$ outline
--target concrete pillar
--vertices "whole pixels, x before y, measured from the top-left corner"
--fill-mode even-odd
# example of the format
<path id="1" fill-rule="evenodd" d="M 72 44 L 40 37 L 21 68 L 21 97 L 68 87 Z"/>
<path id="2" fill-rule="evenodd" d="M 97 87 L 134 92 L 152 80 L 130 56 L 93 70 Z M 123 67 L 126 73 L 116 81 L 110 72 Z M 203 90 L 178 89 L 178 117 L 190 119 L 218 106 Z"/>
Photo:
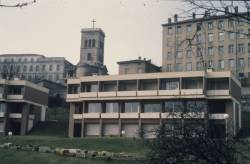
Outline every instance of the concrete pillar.
<path id="1" fill-rule="evenodd" d="M 75 112 L 75 103 L 70 103 L 69 119 L 68 136 L 72 138 L 73 136 L 74 138 L 74 120 L 73 116 Z"/>
<path id="2" fill-rule="evenodd" d="M 27 103 L 23 104 L 22 108 L 22 112 L 21 125 L 20 135 L 24 135 L 26 134 L 28 130 L 29 116 L 30 104 L 25 104 Z"/>
<path id="3" fill-rule="evenodd" d="M 9 127 L 8 121 L 9 117 L 9 114 L 8 103 L 5 103 L 5 112 L 3 120 L 3 129 L 4 127 L 3 131 L 4 131 L 3 135 L 6 135 L 7 131 L 8 133 Z"/>
<path id="4" fill-rule="evenodd" d="M 144 133 L 142 127 L 142 122 L 140 114 L 143 112 L 143 104 L 144 103 L 140 102 L 139 113 L 139 118 L 138 127 L 139 133 L 139 137 L 143 138 Z"/>
<path id="5" fill-rule="evenodd" d="M 82 120 L 81 125 L 82 123 L 81 130 L 81 136 L 82 138 L 85 137 L 85 121 L 83 117 L 82 117 Z M 84 114 L 86 110 L 85 107 L 86 106 L 84 101 L 82 104 L 82 116 L 83 116 L 83 112 Z"/>
<path id="6" fill-rule="evenodd" d="M 99 131 L 100 136 L 103 136 L 103 121 L 101 117 L 99 123 L 100 133 Z"/>
<path id="7" fill-rule="evenodd" d="M 47 107 L 46 106 L 42 106 L 41 109 L 41 117 L 40 121 L 44 122 L 46 119 L 46 115 Z"/>

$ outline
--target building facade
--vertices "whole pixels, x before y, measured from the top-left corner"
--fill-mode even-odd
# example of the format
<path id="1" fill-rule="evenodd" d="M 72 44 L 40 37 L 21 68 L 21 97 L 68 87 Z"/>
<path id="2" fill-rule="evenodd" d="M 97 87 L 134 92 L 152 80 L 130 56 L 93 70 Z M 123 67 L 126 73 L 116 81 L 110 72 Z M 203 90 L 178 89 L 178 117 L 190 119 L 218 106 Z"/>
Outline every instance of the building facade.
<path id="1" fill-rule="evenodd" d="M 111 136 L 139 137 L 150 138 L 156 137 L 153 131 L 161 124 L 165 124 L 171 127 L 172 121 L 181 118 L 178 113 L 190 114 L 193 117 L 182 120 L 184 123 L 194 119 L 202 119 L 209 118 L 209 125 L 215 128 L 223 137 L 228 133 L 235 135 L 241 127 L 241 115 L 240 92 L 241 86 L 238 80 L 229 72 L 216 72 L 194 71 L 189 73 L 185 72 L 169 72 L 136 74 L 97 76 L 89 76 L 72 79 L 68 79 L 68 90 L 66 99 L 70 106 L 69 113 L 69 137 Z M 142 134 L 143 130 L 149 133 Z M 174 118 L 171 114 L 177 114 Z M 194 116 L 199 114 L 199 118 Z"/>
<path id="2" fill-rule="evenodd" d="M 119 74 L 131 74 L 146 73 L 159 72 L 161 71 L 160 67 L 157 66 L 152 63 L 151 60 L 146 60 L 146 58 L 143 59 L 142 60 L 140 56 L 139 58 L 135 60 L 123 61 L 117 62 L 117 63 L 119 66 Z"/>
<path id="3" fill-rule="evenodd" d="M 48 105 L 48 95 L 49 91 L 45 88 L 34 84 L 27 81 L 19 80 L 0 80 L 0 135 L 7 135 L 11 131 L 15 135 L 24 135 L 30 131 L 34 127 L 38 121 L 44 121 L 45 117 L 46 109 Z"/>
<path id="4" fill-rule="evenodd" d="M 211 68 L 216 71 L 221 71 L 230 70 L 238 77 L 249 77 L 250 73 L 250 39 L 249 35 L 250 31 L 250 23 L 238 17 L 234 17 L 229 15 L 224 15 L 216 16 L 206 13 L 203 18 L 196 18 L 194 13 L 192 19 L 184 20 L 179 21 L 176 14 L 173 22 L 170 17 L 167 23 L 162 25 L 163 29 L 163 39 L 162 70 L 167 72 L 176 71 L 187 71 L 206 70 L 207 68 Z M 236 13 L 231 15 L 237 15 Z"/>
<path id="5" fill-rule="evenodd" d="M 32 54 L 3 54 L 5 55 L 0 55 L 0 78 L 2 78 L 7 79 L 5 78 L 11 79 L 16 78 L 23 79 L 34 82 L 38 80 L 42 80 L 45 79 L 58 83 L 65 84 L 65 80 L 67 76 L 73 76 L 75 69 L 74 65 L 72 64 L 63 57 L 46 57 L 42 55 Z"/>
<path id="6" fill-rule="evenodd" d="M 80 59 L 79 63 L 77 65 L 76 76 L 79 77 L 83 76 L 100 75 L 107 74 L 107 69 L 105 65 L 103 64 L 104 62 L 104 45 L 105 33 L 99 28 L 85 28 L 81 30 L 81 42 Z"/>

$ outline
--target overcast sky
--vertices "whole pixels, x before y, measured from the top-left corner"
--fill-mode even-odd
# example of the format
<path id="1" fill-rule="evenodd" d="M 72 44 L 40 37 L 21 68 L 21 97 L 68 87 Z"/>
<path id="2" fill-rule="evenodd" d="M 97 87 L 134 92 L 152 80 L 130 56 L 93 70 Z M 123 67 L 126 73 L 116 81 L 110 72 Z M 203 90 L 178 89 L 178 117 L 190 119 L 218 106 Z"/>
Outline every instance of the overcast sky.
<path id="1" fill-rule="evenodd" d="M 105 57 L 104 61 L 108 68 L 110 74 L 116 74 L 118 69 L 116 62 L 123 60 L 135 59 L 139 56 L 145 57 L 152 60 L 156 65 L 161 65 L 162 47 L 162 24 L 167 22 L 168 17 L 173 16 L 183 4 L 177 1 L 165 0 L 37 0 L 36 4 L 21 9 L 15 8 L 0 8 L 0 54 L 7 53 L 33 53 L 42 54 L 50 57 L 57 56 L 62 56 L 74 64 L 78 63 L 80 56 L 80 32 L 81 28 L 87 28 L 92 26 L 91 21 L 93 18 L 97 21 L 95 26 L 102 28 L 106 35 L 105 44 Z"/>

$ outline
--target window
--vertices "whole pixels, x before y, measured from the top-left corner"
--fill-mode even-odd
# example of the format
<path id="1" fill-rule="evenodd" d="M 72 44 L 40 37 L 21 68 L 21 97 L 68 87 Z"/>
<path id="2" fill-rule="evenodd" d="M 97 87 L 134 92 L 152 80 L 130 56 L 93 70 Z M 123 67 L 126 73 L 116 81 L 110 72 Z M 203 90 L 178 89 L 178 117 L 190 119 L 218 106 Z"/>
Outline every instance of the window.
<path id="1" fill-rule="evenodd" d="M 224 32 L 219 32 L 219 41 L 224 41 Z"/>
<path id="2" fill-rule="evenodd" d="M 148 104 L 144 104 L 144 113 L 155 112 L 161 112 L 161 104 L 159 103 L 146 103 Z"/>
<path id="3" fill-rule="evenodd" d="M 187 58 L 191 58 L 192 56 L 192 50 L 187 50 L 186 52 Z"/>
<path id="4" fill-rule="evenodd" d="M 106 113 L 118 113 L 119 111 L 119 104 L 117 103 L 106 103 Z"/>
<path id="5" fill-rule="evenodd" d="M 234 52 L 234 45 L 229 45 L 228 48 L 228 52 L 229 54 L 233 54 Z"/>
<path id="6" fill-rule="evenodd" d="M 213 35 L 214 34 L 210 33 L 208 35 L 208 42 L 212 42 L 213 40 Z"/>
<path id="7" fill-rule="evenodd" d="M 244 53 L 244 44 L 238 44 L 238 53 Z"/>
<path id="8" fill-rule="evenodd" d="M 27 58 L 24 58 L 24 62 L 27 62 Z"/>
<path id="9" fill-rule="evenodd" d="M 94 48 L 96 45 L 96 43 L 94 39 L 92 41 L 92 47 Z"/>
<path id="10" fill-rule="evenodd" d="M 218 23 L 218 28 L 220 29 L 224 29 L 224 21 L 223 20 L 219 20 Z"/>
<path id="11" fill-rule="evenodd" d="M 138 102 L 125 102 L 125 111 L 123 112 L 128 113 L 138 113 L 140 108 L 140 103 Z"/>
<path id="12" fill-rule="evenodd" d="M 196 37 L 197 44 L 198 43 L 200 43 L 202 39 L 201 36 L 201 34 L 197 34 Z"/>
<path id="13" fill-rule="evenodd" d="M 60 65 L 57 65 L 56 70 L 59 71 L 60 71 Z"/>
<path id="14" fill-rule="evenodd" d="M 201 29 L 201 23 L 198 23 L 196 29 L 197 27 L 197 31 L 200 31 Z"/>
<path id="15" fill-rule="evenodd" d="M 235 33 L 234 32 L 230 32 L 228 33 L 229 37 L 230 40 L 234 40 L 235 38 Z"/>
<path id="16" fill-rule="evenodd" d="M 248 58 L 248 68 L 250 68 L 250 58 Z"/>
<path id="17" fill-rule="evenodd" d="M 42 71 L 45 71 L 46 67 L 45 65 L 42 65 Z"/>
<path id="18" fill-rule="evenodd" d="M 219 60 L 219 69 L 224 69 L 225 67 L 225 65 L 224 60 Z"/>
<path id="19" fill-rule="evenodd" d="M 244 30 L 239 30 L 238 33 L 238 38 L 242 39 L 243 37 L 244 39 Z"/>
<path id="20" fill-rule="evenodd" d="M 33 65 L 30 65 L 29 71 L 32 72 L 33 70 Z"/>
<path id="21" fill-rule="evenodd" d="M 214 68 L 213 61 L 212 60 L 208 60 L 208 68 Z"/>
<path id="22" fill-rule="evenodd" d="M 248 43 L 248 53 L 250 53 L 250 43 Z"/>
<path id="23" fill-rule="evenodd" d="M 208 22 L 208 28 L 209 30 L 213 29 L 213 22 Z"/>
<path id="24" fill-rule="evenodd" d="M 182 42 L 183 43 L 181 38 L 179 36 L 177 39 L 177 44 L 178 48 L 182 46 Z M 172 38 L 171 39 L 172 41 Z"/>
<path id="25" fill-rule="evenodd" d="M 233 59 L 229 59 L 229 68 L 235 68 L 235 60 Z"/>
<path id="26" fill-rule="evenodd" d="M 191 63 L 187 63 L 186 67 L 186 71 L 192 71 L 192 63 L 190 62 Z"/>
<path id="27" fill-rule="evenodd" d="M 208 47 L 208 55 L 212 56 L 213 54 L 213 47 Z"/>
<path id="28" fill-rule="evenodd" d="M 92 60 L 92 55 L 93 54 L 89 53 L 87 55 L 87 60 L 90 61 Z"/>
<path id="29" fill-rule="evenodd" d="M 60 80 L 59 79 L 59 74 L 56 74 L 56 81 Z"/>
<path id="30" fill-rule="evenodd" d="M 27 66 L 25 64 L 23 67 L 23 72 L 26 72 L 27 70 Z"/>
<path id="31" fill-rule="evenodd" d="M 244 68 L 244 60 L 245 59 L 241 58 L 239 60 L 239 66 L 240 68 Z"/>
<path id="32" fill-rule="evenodd" d="M 53 69 L 53 65 L 49 65 L 49 71 L 52 71 Z"/>
<path id="33" fill-rule="evenodd" d="M 18 62 L 22 62 L 22 58 L 20 58 L 19 57 Z"/>
<path id="34" fill-rule="evenodd" d="M 161 90 L 175 90 L 179 88 L 179 80 L 177 79 L 178 80 L 174 79 L 162 79 L 161 82 Z"/>
<path id="35" fill-rule="evenodd" d="M 88 40 L 85 40 L 84 43 L 84 48 L 87 48 L 88 46 Z"/>
<path id="36" fill-rule="evenodd" d="M 102 107 L 101 103 L 88 103 L 88 113 L 101 113 L 102 111 Z"/>
<path id="37" fill-rule="evenodd" d="M 201 62 L 197 62 L 196 64 L 196 68 L 199 72 L 199 70 L 203 70 L 203 63 Z"/>
<path id="38" fill-rule="evenodd" d="M 169 52 L 167 54 L 167 60 L 172 60 L 172 54 L 173 53 Z"/>
<path id="39" fill-rule="evenodd" d="M 34 62 L 34 59 L 32 57 L 30 61 L 33 62 Z"/>
<path id="40" fill-rule="evenodd" d="M 197 100 L 193 101 L 188 101 L 186 102 L 186 106 L 187 112 L 204 112 L 206 108 L 206 104 L 205 101 Z"/>
<path id="41" fill-rule="evenodd" d="M 88 48 L 91 48 L 91 42 L 93 41 L 89 40 L 88 41 Z"/>
<path id="42" fill-rule="evenodd" d="M 197 56 L 200 57 L 202 56 L 202 48 L 198 47 L 197 50 Z"/>
<path id="43" fill-rule="evenodd" d="M 234 20 L 230 19 L 228 21 L 228 26 L 229 28 L 234 27 Z"/>
<path id="44" fill-rule="evenodd" d="M 182 64 L 180 63 L 176 63 L 175 66 L 175 71 L 178 71 L 176 72 L 181 71 L 182 71 Z"/>
<path id="45" fill-rule="evenodd" d="M 182 58 L 182 51 L 177 51 L 177 58 Z"/>
<path id="46" fill-rule="evenodd" d="M 184 110 L 184 104 L 180 101 L 169 101 L 165 102 L 165 107 L 164 111 L 168 113 L 171 112 L 183 112 Z"/>
<path id="47" fill-rule="evenodd" d="M 187 28 L 187 32 L 192 32 L 192 25 L 190 24 L 186 26 Z"/>
<path id="48" fill-rule="evenodd" d="M 218 47 L 219 55 L 223 55 L 224 53 L 224 46 L 220 46 Z"/>
<path id="49" fill-rule="evenodd" d="M 39 65 L 36 65 L 36 72 L 39 72 Z"/>
<path id="50" fill-rule="evenodd" d="M 171 35 L 172 33 L 172 27 L 168 27 L 168 35 Z"/>
<path id="51" fill-rule="evenodd" d="M 180 33 L 182 29 L 181 30 L 181 26 L 177 26 L 177 33 Z"/>
<path id="52" fill-rule="evenodd" d="M 171 72 L 172 69 L 170 68 L 172 67 L 171 64 L 167 64 L 166 70 L 167 72 Z"/>

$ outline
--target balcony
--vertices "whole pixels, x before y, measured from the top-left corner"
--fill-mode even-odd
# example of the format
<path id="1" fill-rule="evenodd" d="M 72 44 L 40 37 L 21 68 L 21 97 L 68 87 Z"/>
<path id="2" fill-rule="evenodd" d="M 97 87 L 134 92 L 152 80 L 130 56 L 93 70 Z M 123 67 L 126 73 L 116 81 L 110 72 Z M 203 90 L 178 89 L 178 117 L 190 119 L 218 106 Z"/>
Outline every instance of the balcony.
<path id="1" fill-rule="evenodd" d="M 161 118 L 166 119 L 180 118 L 181 118 L 182 112 L 173 112 L 169 113 L 171 112 L 167 112 L 165 113 L 161 113 Z"/>
<path id="2" fill-rule="evenodd" d="M 98 97 L 116 97 L 116 92 L 114 91 L 110 91 L 106 92 L 98 92 Z"/>
<path id="3" fill-rule="evenodd" d="M 7 95 L 7 99 L 14 100 L 22 100 L 23 99 L 23 95 Z"/>
<path id="4" fill-rule="evenodd" d="M 100 113 L 84 113 L 83 116 L 83 118 L 92 118 L 90 119 L 94 118 L 99 119 L 100 117 Z"/>
<path id="5" fill-rule="evenodd" d="M 135 97 L 136 95 L 136 91 L 118 91 L 117 94 L 117 96 L 122 97 Z"/>
<path id="6" fill-rule="evenodd" d="M 229 118 L 229 115 L 225 113 L 221 114 L 209 114 L 209 119 L 221 120 L 222 119 L 223 120 Z"/>
<path id="7" fill-rule="evenodd" d="M 175 96 L 180 94 L 180 91 L 176 89 L 177 90 L 159 90 L 159 95 L 162 96 Z"/>
<path id="8" fill-rule="evenodd" d="M 118 119 L 119 117 L 119 113 L 102 113 L 101 116 L 101 118 L 106 118 L 107 119 L 111 118 L 114 119 Z"/>
<path id="9" fill-rule="evenodd" d="M 181 89 L 181 95 L 202 95 L 203 93 L 203 89 Z"/>
<path id="10" fill-rule="evenodd" d="M 83 118 L 83 114 L 73 114 L 73 119 L 82 119 Z"/>
<path id="11" fill-rule="evenodd" d="M 0 112 L 0 117 L 5 117 L 5 112 Z"/>
<path id="12" fill-rule="evenodd" d="M 137 91 L 137 95 L 140 96 L 157 96 L 157 90 L 146 90 L 142 91 Z"/>
<path id="13" fill-rule="evenodd" d="M 22 118 L 22 114 L 20 113 L 10 113 L 9 116 L 11 118 L 21 119 Z"/>
<path id="14" fill-rule="evenodd" d="M 120 113 L 120 118 L 127 119 L 138 119 L 139 117 L 139 113 Z"/>
<path id="15" fill-rule="evenodd" d="M 141 113 L 140 116 L 141 118 L 146 119 L 159 119 L 160 117 L 160 113 L 156 112 L 151 112 L 149 113 Z"/>
<path id="16" fill-rule="evenodd" d="M 78 99 L 79 98 L 79 94 L 67 94 L 67 99 Z"/>
<path id="17" fill-rule="evenodd" d="M 207 90 L 207 92 L 206 92 L 208 96 L 226 96 L 230 95 L 229 92 L 228 88 L 227 90 Z"/>
<path id="18" fill-rule="evenodd" d="M 80 97 L 83 98 L 97 97 L 97 92 L 82 92 L 81 94 L 80 92 Z"/>
<path id="19" fill-rule="evenodd" d="M 183 117 L 186 118 L 204 118 L 205 117 L 205 113 L 203 112 L 186 112 L 188 113 L 184 113 Z"/>

